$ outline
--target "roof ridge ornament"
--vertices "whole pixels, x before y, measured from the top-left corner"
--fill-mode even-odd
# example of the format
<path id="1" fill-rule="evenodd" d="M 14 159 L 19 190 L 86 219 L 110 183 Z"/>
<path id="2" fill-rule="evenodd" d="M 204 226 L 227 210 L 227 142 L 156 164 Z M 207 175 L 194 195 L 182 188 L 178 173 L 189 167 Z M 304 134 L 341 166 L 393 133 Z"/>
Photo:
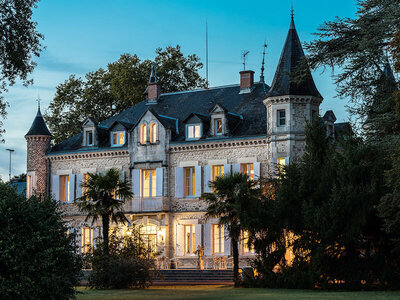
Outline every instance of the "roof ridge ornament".
<path id="1" fill-rule="evenodd" d="M 157 67 L 156 69 L 157 65 L 155 61 L 154 60 L 152 67 L 151 74 L 149 79 L 149 83 L 156 82 L 157 82 Z"/>
<path id="2" fill-rule="evenodd" d="M 293 1 L 292 2 L 291 8 L 290 10 L 291 20 L 290 29 L 295 29 L 294 18 L 294 14 L 295 16 L 294 12 Z"/>

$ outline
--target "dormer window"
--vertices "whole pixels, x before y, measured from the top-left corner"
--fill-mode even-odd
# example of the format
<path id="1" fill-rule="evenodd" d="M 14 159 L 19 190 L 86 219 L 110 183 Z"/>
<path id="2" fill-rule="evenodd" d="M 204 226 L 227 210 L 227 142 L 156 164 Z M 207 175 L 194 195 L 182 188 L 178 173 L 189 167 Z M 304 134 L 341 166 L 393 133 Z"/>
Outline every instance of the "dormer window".
<path id="1" fill-rule="evenodd" d="M 154 143 L 153 144 L 157 142 L 157 125 L 156 123 L 152 123 L 150 126 L 150 143 Z"/>
<path id="2" fill-rule="evenodd" d="M 218 119 L 214 119 L 214 125 L 215 135 L 222 135 L 223 133 L 223 126 L 222 119 L 220 118 L 216 118 Z"/>
<path id="3" fill-rule="evenodd" d="M 87 131 L 86 134 L 86 138 L 87 146 L 93 146 L 93 131 Z"/>
<path id="4" fill-rule="evenodd" d="M 125 133 L 124 131 L 121 131 L 117 132 L 113 132 L 112 135 L 112 146 L 121 146 L 125 144 Z"/>
<path id="5" fill-rule="evenodd" d="M 286 111 L 284 110 L 278 110 L 277 112 L 277 116 L 278 120 L 277 124 L 279 127 L 287 125 L 286 124 Z"/>
<path id="6" fill-rule="evenodd" d="M 200 139 L 201 137 L 201 124 L 190 124 L 192 125 L 187 125 L 187 139 L 189 140 Z"/>
<path id="7" fill-rule="evenodd" d="M 147 142 L 147 126 L 144 124 L 142 124 L 140 128 L 140 143 L 142 144 L 146 144 Z"/>

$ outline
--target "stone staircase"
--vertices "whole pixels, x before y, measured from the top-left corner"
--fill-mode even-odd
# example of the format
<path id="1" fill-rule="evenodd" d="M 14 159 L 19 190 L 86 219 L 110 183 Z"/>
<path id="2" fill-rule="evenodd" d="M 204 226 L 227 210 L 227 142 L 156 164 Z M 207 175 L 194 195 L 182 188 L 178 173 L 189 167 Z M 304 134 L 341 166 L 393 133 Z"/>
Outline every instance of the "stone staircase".
<path id="1" fill-rule="evenodd" d="M 153 284 L 156 285 L 222 285 L 229 285 L 233 284 L 233 270 L 215 270 L 185 269 L 171 269 L 169 270 L 160 270 L 161 278 L 153 279 Z"/>

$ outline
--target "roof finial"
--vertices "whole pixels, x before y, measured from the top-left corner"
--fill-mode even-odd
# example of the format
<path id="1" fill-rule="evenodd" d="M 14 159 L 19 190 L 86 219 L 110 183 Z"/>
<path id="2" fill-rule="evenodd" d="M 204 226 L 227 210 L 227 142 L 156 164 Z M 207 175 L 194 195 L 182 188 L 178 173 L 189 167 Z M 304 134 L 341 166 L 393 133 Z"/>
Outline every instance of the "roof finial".
<path id="1" fill-rule="evenodd" d="M 291 19 L 294 20 L 294 13 L 293 0 L 292 1 L 291 8 L 290 12 L 291 10 Z"/>
<path id="2" fill-rule="evenodd" d="M 149 79 L 149 83 L 156 82 L 157 82 L 157 71 L 156 69 L 157 65 L 155 61 L 154 62 L 152 66 L 151 74 Z"/>
<path id="3" fill-rule="evenodd" d="M 268 44 L 267 46 L 266 40 L 264 40 L 263 51 L 263 57 L 261 71 L 260 82 L 264 83 L 264 71 L 265 57 L 266 51 Z"/>
<path id="4" fill-rule="evenodd" d="M 38 97 L 36 101 L 37 101 L 38 105 L 38 111 L 40 111 L 40 101 L 41 103 L 40 95 L 38 95 Z"/>

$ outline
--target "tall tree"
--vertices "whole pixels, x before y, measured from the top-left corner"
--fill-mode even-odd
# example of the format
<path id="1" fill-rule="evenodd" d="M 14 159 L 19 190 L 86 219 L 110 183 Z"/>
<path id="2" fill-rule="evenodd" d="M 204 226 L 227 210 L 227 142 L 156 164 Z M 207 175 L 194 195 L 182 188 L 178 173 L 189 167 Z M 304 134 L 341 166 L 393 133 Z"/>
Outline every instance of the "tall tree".
<path id="1" fill-rule="evenodd" d="M 93 223 L 100 219 L 102 223 L 103 245 L 104 252 L 107 256 L 109 252 L 109 230 L 110 222 L 123 223 L 127 221 L 123 211 L 123 205 L 126 200 L 130 200 L 133 195 L 129 181 L 121 181 L 120 179 L 119 172 L 115 169 L 110 169 L 104 174 L 96 174 L 88 173 L 88 178 L 81 184 L 84 191 L 83 196 L 75 200 L 75 202 L 81 211 L 87 214 L 86 219 L 87 220 L 91 219 Z"/>
<path id="2" fill-rule="evenodd" d="M 214 218 L 219 218 L 219 224 L 226 227 L 231 240 L 232 248 L 235 286 L 238 286 L 240 282 L 239 277 L 239 255 L 238 242 L 239 244 L 242 228 L 239 220 L 238 209 L 240 204 L 246 201 L 250 201 L 258 195 L 258 190 L 256 187 L 256 182 L 249 179 L 246 174 L 236 173 L 218 177 L 212 182 L 210 184 L 214 192 L 210 193 L 204 193 L 202 197 L 206 202 L 208 206 L 206 216 Z"/>
<path id="3" fill-rule="evenodd" d="M 36 29 L 37 23 L 32 21 L 32 17 L 33 9 L 36 8 L 38 0 L 2 0 L 0 6 L 0 29 L 1 35 L 0 44 L 0 118 L 6 118 L 6 108 L 8 104 L 4 99 L 1 93 L 7 91 L 7 87 L 12 86 L 19 78 L 25 86 L 33 82 L 27 78 L 36 65 L 32 57 L 38 57 L 42 49 L 41 41 L 44 37 Z M 4 131 L 2 128 L 3 123 L 0 120 L 0 140 Z"/>
<path id="4" fill-rule="evenodd" d="M 77 78 L 73 75 L 63 83 L 57 86 L 55 97 L 51 103 L 45 117 L 56 142 L 60 142 L 80 132 L 82 123 L 87 116 L 91 116 L 95 121 L 101 121 L 132 106 L 145 99 L 145 92 L 150 74 L 152 62 L 148 60 L 141 60 L 137 55 L 123 54 L 118 61 L 108 64 L 107 69 L 102 69 L 86 74 L 85 79 Z M 186 56 L 182 53 L 179 44 L 175 48 L 170 46 L 164 50 L 160 48 L 156 49 L 157 76 L 162 86 L 162 92 L 172 92 L 198 88 L 207 86 L 205 80 L 198 74 L 203 65 L 196 54 Z"/>

